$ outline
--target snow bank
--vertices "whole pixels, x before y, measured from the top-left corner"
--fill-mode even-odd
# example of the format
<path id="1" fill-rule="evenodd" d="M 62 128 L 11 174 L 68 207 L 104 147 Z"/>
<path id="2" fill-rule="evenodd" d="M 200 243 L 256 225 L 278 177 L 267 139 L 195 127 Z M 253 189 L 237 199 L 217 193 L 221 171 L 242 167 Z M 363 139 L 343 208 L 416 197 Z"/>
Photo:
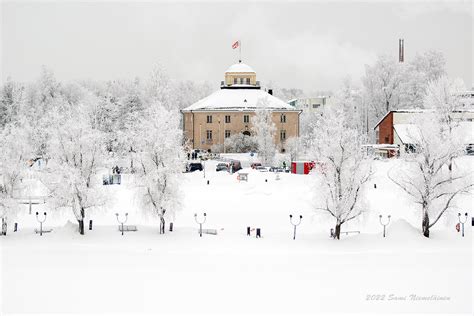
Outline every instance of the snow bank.
<path id="1" fill-rule="evenodd" d="M 395 239 L 412 240 L 418 238 L 424 238 L 420 230 L 414 227 L 404 219 L 398 219 L 391 224 L 386 227 L 387 232 L 386 233 L 387 238 Z"/>

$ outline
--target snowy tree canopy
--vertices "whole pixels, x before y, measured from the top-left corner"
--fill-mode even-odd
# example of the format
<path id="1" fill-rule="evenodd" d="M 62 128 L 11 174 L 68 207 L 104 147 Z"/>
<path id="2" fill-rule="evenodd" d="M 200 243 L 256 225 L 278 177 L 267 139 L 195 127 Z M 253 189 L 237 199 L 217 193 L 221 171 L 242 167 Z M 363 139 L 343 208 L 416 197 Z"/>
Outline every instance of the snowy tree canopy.
<path id="1" fill-rule="evenodd" d="M 362 147 L 366 137 L 344 117 L 344 101 L 324 110 L 309 145 L 309 152 L 315 161 L 315 166 L 313 170 L 313 174 L 316 180 L 316 188 L 318 199 L 316 209 L 330 215 L 336 219 L 335 236 L 339 238 L 341 229 L 341 225 L 356 218 L 365 211 L 363 201 L 364 184 L 370 179 L 372 173 L 371 166 L 371 161 L 363 151 Z"/>
<path id="2" fill-rule="evenodd" d="M 428 83 L 442 77 L 445 73 L 445 61 L 443 55 L 437 52 L 429 51 L 421 54 L 417 54 L 412 60 L 404 63 L 400 63 L 393 57 L 385 55 L 380 55 L 373 65 L 366 65 L 366 70 L 365 75 L 362 79 L 363 84 L 361 96 L 364 112 L 367 111 L 369 126 L 373 127 L 377 121 L 381 119 L 388 111 L 397 109 L 412 108 L 425 108 L 424 99 L 426 95 Z"/>
<path id="3" fill-rule="evenodd" d="M 184 154 L 182 146 L 182 132 L 179 125 L 180 119 L 179 111 L 171 109 L 169 110 L 159 104 L 148 108 L 145 116 L 136 124 L 133 133 L 133 138 L 135 142 L 135 153 L 133 154 L 138 162 L 136 178 L 137 184 L 142 190 L 140 190 L 145 210 L 151 210 L 152 215 L 159 217 L 163 224 L 165 216 L 169 219 L 173 219 L 175 214 L 180 208 L 181 193 L 179 189 L 179 176 L 184 168 Z"/>
<path id="4" fill-rule="evenodd" d="M 55 119 L 51 124 L 51 135 L 48 167 L 45 173 L 45 182 L 50 190 L 56 206 L 70 208 L 78 221 L 80 234 L 84 234 L 84 221 L 87 209 L 104 204 L 104 197 L 101 193 L 101 182 L 98 178 L 98 169 L 104 166 L 105 145 L 103 133 L 92 127 L 86 107 L 71 107 L 65 106 L 52 113 Z"/>
<path id="5" fill-rule="evenodd" d="M 15 217 L 18 207 L 16 198 L 21 188 L 21 181 L 26 174 L 31 163 L 31 152 L 29 152 L 27 135 L 24 130 L 15 125 L 10 123 L 5 126 L 0 132 L 0 213 L 0 217 L 11 219 Z"/>
<path id="6" fill-rule="evenodd" d="M 456 199 L 462 194 L 469 192 L 474 185 L 471 175 L 465 173 L 454 164 L 454 168 L 451 167 L 452 161 L 463 152 L 465 146 L 460 136 L 449 132 L 446 128 L 441 116 L 437 112 L 425 114 L 423 119 L 417 121 L 416 132 L 409 136 L 415 141 L 416 152 L 408 155 L 395 167 L 388 174 L 389 178 L 409 195 L 419 207 L 422 223 L 422 229 L 424 236 L 429 237 L 431 228 L 440 220 L 445 213 L 455 208 Z"/>

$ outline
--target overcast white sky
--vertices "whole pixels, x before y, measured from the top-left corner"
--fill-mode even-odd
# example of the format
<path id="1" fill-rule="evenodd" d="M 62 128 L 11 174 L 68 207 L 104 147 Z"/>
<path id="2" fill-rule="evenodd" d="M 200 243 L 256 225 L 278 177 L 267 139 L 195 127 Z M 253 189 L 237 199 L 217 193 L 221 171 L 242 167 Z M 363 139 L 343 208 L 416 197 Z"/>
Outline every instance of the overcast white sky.
<path id="1" fill-rule="evenodd" d="M 144 77 L 156 62 L 163 64 L 172 78 L 209 82 L 218 85 L 227 67 L 238 60 L 237 50 L 231 50 L 231 44 L 239 38 L 242 42 L 243 60 L 256 70 L 258 79 L 265 82 L 271 81 L 282 87 L 295 87 L 310 91 L 335 89 L 347 74 L 357 81 L 363 74 L 365 64 L 372 62 L 377 54 L 388 53 L 397 58 L 398 38 L 404 37 L 406 61 L 419 52 L 437 49 L 445 54 L 449 76 L 462 78 L 468 86 L 472 86 L 473 68 L 472 62 L 473 50 L 473 5 L 471 1 L 430 2 L 365 2 L 339 1 L 335 3 L 321 2 L 182 2 L 178 3 L 164 2 L 141 3 L 135 2 L 53 2 L 3 1 L 1 8 L 2 80 L 10 76 L 15 80 L 25 81 L 37 79 L 42 64 L 51 68 L 59 79 L 112 79 Z"/>

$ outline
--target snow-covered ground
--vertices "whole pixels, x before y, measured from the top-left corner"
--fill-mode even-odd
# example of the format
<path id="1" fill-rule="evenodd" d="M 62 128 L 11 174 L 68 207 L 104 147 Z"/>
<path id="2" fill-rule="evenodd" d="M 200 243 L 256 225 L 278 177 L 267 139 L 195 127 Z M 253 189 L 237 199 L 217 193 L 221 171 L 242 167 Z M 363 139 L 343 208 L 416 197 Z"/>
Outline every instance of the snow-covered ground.
<path id="1" fill-rule="evenodd" d="M 262 173 L 247 169 L 249 182 L 238 182 L 235 175 L 214 172 L 215 160 L 206 164 L 206 179 L 201 171 L 183 175 L 184 206 L 174 221 L 174 231 L 159 236 L 157 220 L 141 216 L 136 196 L 127 184 L 107 187 L 112 198 L 107 209 L 88 216 L 94 220 L 94 229 L 81 236 L 76 233 L 77 225 L 69 213 L 48 215 L 46 226 L 54 228 L 53 232 L 40 237 L 32 232 L 37 223 L 33 215 L 24 214 L 18 219 L 20 230 L 0 239 L 1 271 L 1 314 L 18 313 L 116 313 L 190 314 L 221 315 L 228 314 L 257 315 L 339 313 L 454 313 L 472 314 L 472 229 L 466 224 L 466 237 L 462 238 L 454 229 L 457 216 L 451 215 L 434 227 L 430 240 L 422 237 L 419 230 L 420 220 L 408 198 L 385 177 L 393 161 L 376 161 L 377 174 L 369 185 L 366 214 L 359 220 L 343 227 L 343 231 L 358 230 L 361 234 L 344 236 L 338 242 L 329 238 L 329 229 L 335 224 L 331 219 L 314 211 L 314 200 L 318 198 L 310 176 L 281 174 L 278 181 L 274 173 Z M 121 236 L 117 229 L 115 214 L 129 212 L 128 224 L 138 224 L 138 231 Z M 217 229 L 218 235 L 198 235 L 194 214 L 208 213 L 204 228 Z M 378 214 L 392 214 L 386 238 L 382 238 Z M 296 240 L 292 239 L 293 230 L 288 215 L 303 215 L 302 224 L 298 226 Z M 466 196 L 459 204 L 460 210 L 472 212 L 472 196 Z M 262 239 L 246 236 L 246 226 L 262 229 Z M 465 157 L 461 163 L 472 167 L 473 158 Z M 249 163 L 254 157 L 236 156 Z M 45 210 L 40 205 L 33 210 Z"/>

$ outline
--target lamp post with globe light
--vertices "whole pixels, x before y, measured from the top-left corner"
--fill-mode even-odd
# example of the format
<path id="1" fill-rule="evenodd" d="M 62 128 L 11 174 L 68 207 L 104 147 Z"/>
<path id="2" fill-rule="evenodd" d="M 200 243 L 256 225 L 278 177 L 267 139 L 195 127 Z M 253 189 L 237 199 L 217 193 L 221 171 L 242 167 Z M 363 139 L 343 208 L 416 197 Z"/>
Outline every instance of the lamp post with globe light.
<path id="1" fill-rule="evenodd" d="M 201 221 L 198 220 L 198 216 L 196 212 L 194 215 L 196 223 L 198 223 L 200 228 L 199 229 L 199 233 L 201 238 L 202 236 L 202 226 L 206 221 L 206 216 L 207 216 L 205 212 L 203 214 L 203 220 Z"/>
<path id="2" fill-rule="evenodd" d="M 299 215 L 299 221 L 297 222 L 293 222 L 293 215 L 290 214 L 289 216 L 290 218 L 290 222 L 294 227 L 294 231 L 293 240 L 295 240 L 296 236 L 296 228 L 301 222 L 303 217 L 301 216 L 303 215 Z"/>
<path id="3" fill-rule="evenodd" d="M 119 219 L 119 215 L 118 213 L 114 214 L 116 215 L 117 221 L 118 221 L 120 225 L 121 223 L 121 227 L 122 237 L 124 234 L 124 225 L 127 221 L 128 217 L 128 213 L 125 213 L 125 217 L 124 221 L 122 221 Z"/>
<path id="4" fill-rule="evenodd" d="M 383 237 L 386 237 L 386 226 L 390 223 L 391 215 L 388 215 L 387 218 L 388 218 L 386 222 L 384 223 L 382 219 L 383 216 L 381 215 L 379 215 L 379 221 L 380 223 L 383 227 Z"/>

